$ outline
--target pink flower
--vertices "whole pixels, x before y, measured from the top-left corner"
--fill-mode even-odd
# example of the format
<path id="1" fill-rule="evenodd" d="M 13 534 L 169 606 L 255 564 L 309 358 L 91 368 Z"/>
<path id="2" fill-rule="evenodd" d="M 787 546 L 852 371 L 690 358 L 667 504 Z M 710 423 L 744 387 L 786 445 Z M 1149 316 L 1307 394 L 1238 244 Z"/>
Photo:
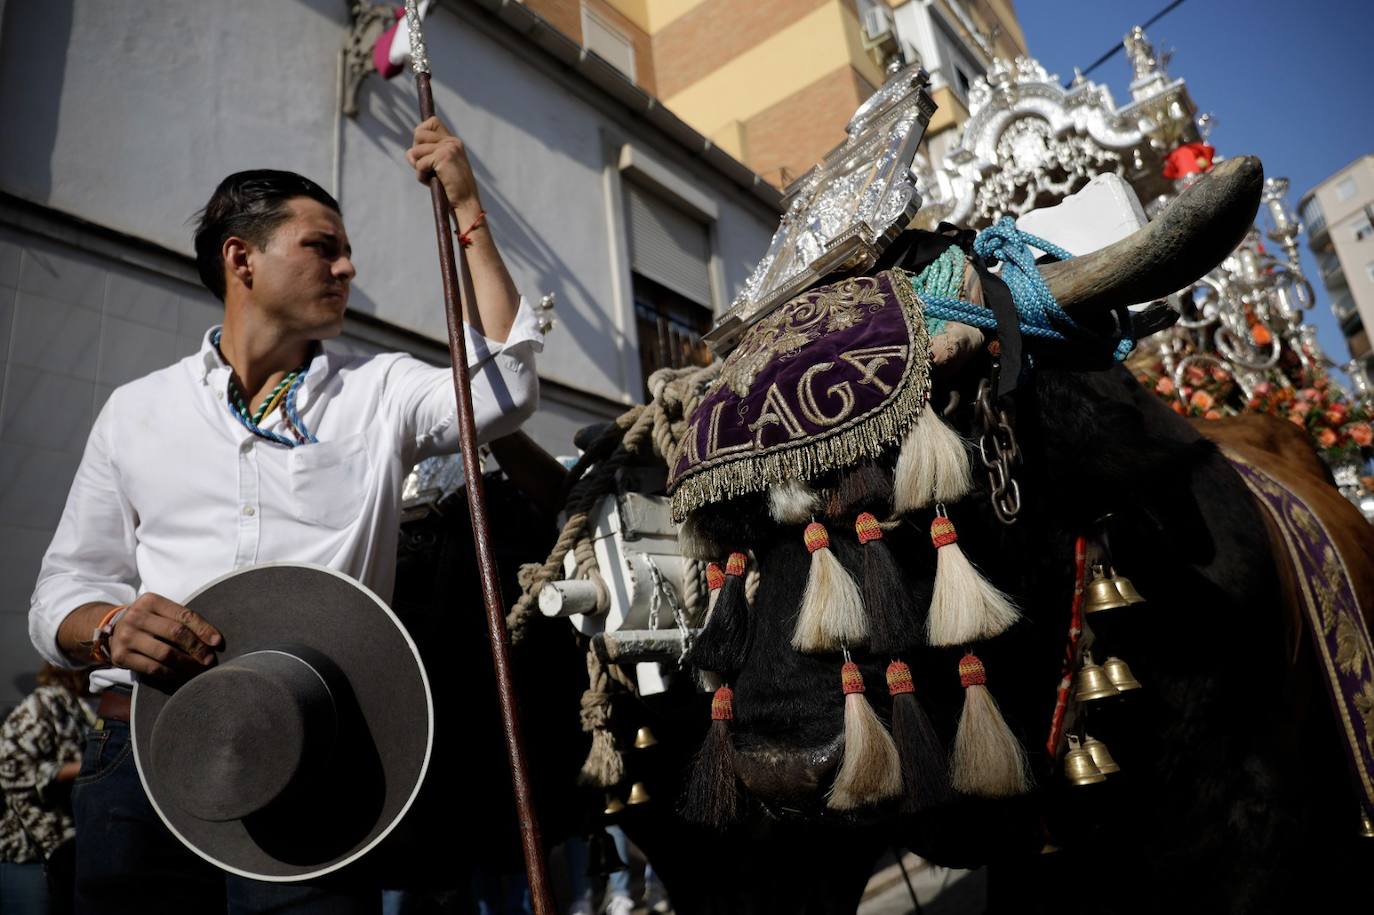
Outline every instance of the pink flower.
<path id="1" fill-rule="evenodd" d="M 1363 447 L 1369 447 L 1374 440 L 1374 431 L 1368 423 L 1361 422 L 1359 423 L 1353 423 L 1345 427 L 1345 431 L 1355 443 Z"/>
<path id="2" fill-rule="evenodd" d="M 1203 419 L 1214 420 L 1222 418 L 1220 412 L 1214 409 L 1209 409 L 1203 415 Z"/>
<path id="3" fill-rule="evenodd" d="M 1204 411 L 1213 407 L 1214 403 L 1213 397 L 1205 391 L 1199 390 L 1193 393 L 1189 400 L 1189 406 L 1200 411 Z"/>
<path id="4" fill-rule="evenodd" d="M 1314 402 L 1320 399 L 1320 392 L 1315 388 L 1310 387 L 1302 389 L 1298 393 L 1298 397 L 1304 401 Z"/>
<path id="5" fill-rule="evenodd" d="M 1260 397 L 1269 395 L 1273 389 L 1270 382 L 1265 381 L 1260 383 L 1255 386 L 1254 391 L 1255 396 Z"/>
<path id="6" fill-rule="evenodd" d="M 1300 428 L 1305 428 L 1305 421 L 1301 416 L 1290 414 L 1287 418 L 1289 421 Z"/>
<path id="7" fill-rule="evenodd" d="M 1331 429 L 1325 427 L 1317 431 L 1316 438 L 1319 445 L 1323 448 L 1330 448 L 1335 445 L 1337 438 L 1337 434 Z"/>
<path id="8" fill-rule="evenodd" d="M 1294 402 L 1289 411 L 1290 417 L 1305 417 L 1308 412 L 1312 409 L 1312 402 L 1304 400 L 1299 400 Z"/>
<path id="9" fill-rule="evenodd" d="M 1335 402 L 1328 405 L 1326 412 L 1327 421 L 1334 425 L 1338 425 L 1345 419 L 1348 412 L 1348 408 L 1345 403 Z"/>
<path id="10" fill-rule="evenodd" d="M 1173 394 L 1175 390 L 1175 385 L 1171 378 L 1162 375 L 1155 384 L 1155 391 L 1159 394 L 1165 396 L 1169 396 Z"/>

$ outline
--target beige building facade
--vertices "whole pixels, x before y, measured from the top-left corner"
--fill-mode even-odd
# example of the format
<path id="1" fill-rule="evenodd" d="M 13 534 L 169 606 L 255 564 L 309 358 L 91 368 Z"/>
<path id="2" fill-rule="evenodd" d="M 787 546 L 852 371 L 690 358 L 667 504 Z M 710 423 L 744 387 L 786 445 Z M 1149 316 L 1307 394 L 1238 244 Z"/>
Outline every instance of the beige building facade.
<path id="1" fill-rule="evenodd" d="M 953 130 L 968 117 L 968 90 L 996 57 L 1015 58 L 1028 52 L 1011 0 L 617 0 L 526 0 L 527 7 L 618 69 L 711 142 L 781 189 L 801 175 L 844 139 L 844 127 L 855 109 L 883 82 L 885 65 L 894 59 L 921 62 L 932 75 L 932 95 L 939 106 L 926 137 L 934 161 L 953 143 Z"/>
<path id="2" fill-rule="evenodd" d="M 1300 203 L 1300 213 L 1307 230 L 1310 246 L 1318 261 L 1321 279 L 1328 291 L 1332 309 L 1349 344 L 1351 357 L 1361 365 L 1367 378 L 1374 379 L 1374 350 L 1369 337 L 1374 326 L 1374 153 L 1357 159 L 1305 194 Z"/>

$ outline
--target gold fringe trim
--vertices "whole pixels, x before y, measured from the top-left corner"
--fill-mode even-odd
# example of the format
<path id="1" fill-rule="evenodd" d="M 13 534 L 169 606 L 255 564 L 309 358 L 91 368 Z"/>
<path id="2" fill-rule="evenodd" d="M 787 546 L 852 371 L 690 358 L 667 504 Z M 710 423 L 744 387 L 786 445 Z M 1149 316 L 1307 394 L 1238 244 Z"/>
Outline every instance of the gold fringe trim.
<path id="1" fill-rule="evenodd" d="M 688 514 L 706 505 L 765 490 L 785 480 L 807 479 L 881 455 L 890 446 L 899 442 L 927 404 L 930 386 L 929 336 L 925 324 L 922 305 L 906 272 L 895 268 L 886 272 L 889 284 L 895 292 L 907 326 L 911 352 L 902 376 L 887 400 L 874 409 L 818 436 L 799 442 L 772 446 L 763 454 L 732 455 L 715 464 L 704 463 L 681 477 L 671 497 L 673 519 L 681 524 Z"/>

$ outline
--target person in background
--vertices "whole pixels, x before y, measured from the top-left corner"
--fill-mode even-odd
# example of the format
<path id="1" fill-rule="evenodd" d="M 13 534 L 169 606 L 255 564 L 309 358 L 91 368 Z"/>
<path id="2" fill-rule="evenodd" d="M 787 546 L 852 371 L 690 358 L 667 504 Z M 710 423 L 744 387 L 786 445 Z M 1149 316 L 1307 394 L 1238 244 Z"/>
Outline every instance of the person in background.
<path id="1" fill-rule="evenodd" d="M 94 718 L 81 699 L 87 689 L 86 673 L 46 664 L 37 674 L 38 686 L 6 719 L 0 730 L 0 787 L 4 802 L 0 814 L 0 911 L 7 915 L 44 915 L 71 911 L 75 829 L 71 809 L 71 790 L 80 770 L 83 734 Z"/>

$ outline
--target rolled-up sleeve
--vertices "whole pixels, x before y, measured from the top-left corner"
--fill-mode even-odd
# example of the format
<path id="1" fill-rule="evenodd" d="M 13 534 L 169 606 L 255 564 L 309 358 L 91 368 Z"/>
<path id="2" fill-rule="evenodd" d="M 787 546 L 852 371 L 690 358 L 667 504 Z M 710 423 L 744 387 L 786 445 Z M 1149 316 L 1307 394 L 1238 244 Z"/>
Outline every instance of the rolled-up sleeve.
<path id="1" fill-rule="evenodd" d="M 94 424 L 54 537 L 44 557 L 29 608 L 29 632 L 35 648 L 46 660 L 63 667 L 77 667 L 60 651 L 56 637 L 61 623 L 75 608 L 97 600 L 123 605 L 137 597 L 136 516 L 123 490 L 114 461 L 112 439 L 115 423 L 112 395 Z"/>
<path id="2" fill-rule="evenodd" d="M 538 381 L 534 357 L 542 348 L 542 335 L 535 312 L 522 297 L 510 334 L 504 342 L 491 341 L 465 324 L 467 355 L 477 440 L 479 444 L 516 432 L 538 407 Z M 404 437 L 404 459 L 410 465 L 433 455 L 456 452 L 459 447 L 457 416 L 451 369 L 445 367 L 437 368 L 411 356 L 399 355 L 388 371 L 383 401 L 396 416 Z"/>

